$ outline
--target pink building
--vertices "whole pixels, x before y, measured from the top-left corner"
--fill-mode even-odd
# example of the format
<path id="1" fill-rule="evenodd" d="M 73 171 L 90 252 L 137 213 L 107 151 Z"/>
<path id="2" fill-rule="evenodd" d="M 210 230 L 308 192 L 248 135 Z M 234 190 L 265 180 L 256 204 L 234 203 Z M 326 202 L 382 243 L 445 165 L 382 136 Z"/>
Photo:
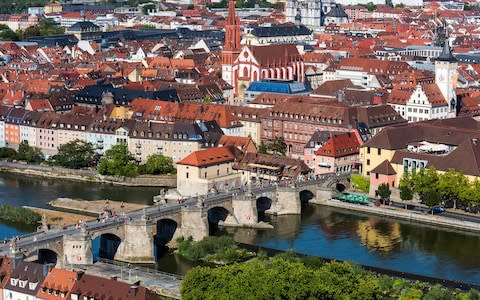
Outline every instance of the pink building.
<path id="1" fill-rule="evenodd" d="M 383 162 L 378 165 L 378 166 L 371 170 L 370 175 L 370 191 L 374 191 L 377 190 L 378 186 L 386 182 L 390 187 L 396 187 L 396 173 L 392 166 L 388 160 L 384 160 Z"/>
<path id="2" fill-rule="evenodd" d="M 315 155 L 313 158 L 313 168 L 316 175 L 328 173 L 335 173 L 339 174 L 350 173 L 355 169 L 356 169 L 359 161 L 359 148 L 361 144 L 356 134 L 352 132 L 345 133 L 341 133 L 330 136 L 324 144 L 316 150 Z"/>

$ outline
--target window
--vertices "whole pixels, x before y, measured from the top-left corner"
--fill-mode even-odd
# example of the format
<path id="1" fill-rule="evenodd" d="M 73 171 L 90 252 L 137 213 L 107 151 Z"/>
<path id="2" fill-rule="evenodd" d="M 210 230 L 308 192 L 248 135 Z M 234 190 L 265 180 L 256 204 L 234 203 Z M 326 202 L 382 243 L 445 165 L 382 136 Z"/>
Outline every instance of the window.
<path id="1" fill-rule="evenodd" d="M 204 172 L 204 178 L 207 178 L 207 172 Z"/>
<path id="2" fill-rule="evenodd" d="M 375 179 L 379 179 L 379 174 L 377 173 L 375 173 Z"/>
<path id="3" fill-rule="evenodd" d="M 377 150 L 377 154 L 380 155 L 381 155 L 381 150 L 379 147 Z"/>
<path id="4" fill-rule="evenodd" d="M 189 173 L 187 171 L 186 176 L 187 180 L 189 177 Z"/>
<path id="5" fill-rule="evenodd" d="M 219 176 L 219 172 L 220 173 L 218 168 L 217 171 L 217 176 Z"/>
<path id="6" fill-rule="evenodd" d="M 367 147 L 367 154 L 370 154 L 370 147 Z"/>
<path id="7" fill-rule="evenodd" d="M 370 159 L 367 159 L 366 163 L 368 167 L 370 164 Z"/>

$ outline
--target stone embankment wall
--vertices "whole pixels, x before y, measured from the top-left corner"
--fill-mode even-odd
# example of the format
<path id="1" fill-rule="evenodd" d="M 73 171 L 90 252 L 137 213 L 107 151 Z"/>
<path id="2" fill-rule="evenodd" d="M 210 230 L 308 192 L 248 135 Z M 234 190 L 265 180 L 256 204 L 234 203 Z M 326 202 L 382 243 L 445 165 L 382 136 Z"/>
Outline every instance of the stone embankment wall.
<path id="1" fill-rule="evenodd" d="M 0 161 L 0 171 L 8 172 L 26 175 L 74 180 L 89 182 L 106 183 L 129 186 L 151 186 L 172 187 L 176 187 L 176 175 L 141 175 L 132 178 L 126 177 L 105 176 L 100 174 L 94 170 L 81 170 L 69 169 L 61 167 L 28 164 Z"/>
<path id="2" fill-rule="evenodd" d="M 480 232 L 480 223 L 459 220 L 438 215 L 433 215 L 409 210 L 395 209 L 388 207 L 378 207 L 354 204 L 342 202 L 334 200 L 310 200 L 311 203 L 351 210 L 372 214 L 383 216 L 387 216 L 421 223 L 435 225 L 474 232 Z"/>

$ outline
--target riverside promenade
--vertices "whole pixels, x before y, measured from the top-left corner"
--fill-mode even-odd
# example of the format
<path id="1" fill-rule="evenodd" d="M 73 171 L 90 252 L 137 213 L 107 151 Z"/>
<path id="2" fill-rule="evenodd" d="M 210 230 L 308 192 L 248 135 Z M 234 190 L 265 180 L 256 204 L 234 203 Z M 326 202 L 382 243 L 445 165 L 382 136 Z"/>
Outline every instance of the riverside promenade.
<path id="1" fill-rule="evenodd" d="M 425 224 L 442 226 L 454 229 L 480 233 L 480 217 L 479 222 L 475 222 L 452 218 L 439 215 L 433 215 L 425 212 L 408 210 L 397 207 L 385 206 L 381 206 L 377 207 L 368 205 L 362 205 L 343 202 L 333 199 L 313 199 L 309 201 L 313 204 L 323 205 L 360 212 L 382 216 L 386 216 Z"/>

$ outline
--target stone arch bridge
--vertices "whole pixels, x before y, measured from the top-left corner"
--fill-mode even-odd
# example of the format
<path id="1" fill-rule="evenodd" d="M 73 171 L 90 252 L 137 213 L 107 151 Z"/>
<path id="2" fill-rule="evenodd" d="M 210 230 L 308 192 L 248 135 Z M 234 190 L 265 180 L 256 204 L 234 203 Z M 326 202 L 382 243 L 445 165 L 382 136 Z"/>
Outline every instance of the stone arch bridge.
<path id="1" fill-rule="evenodd" d="M 258 213 L 262 212 L 276 215 L 301 213 L 301 202 L 309 199 L 324 200 L 332 197 L 337 188 L 341 188 L 349 185 L 349 177 L 324 177 L 320 180 L 300 182 L 294 185 L 282 186 L 272 185 L 265 187 L 250 187 L 244 191 L 236 191 L 214 195 L 199 199 L 190 199 L 181 204 L 148 207 L 142 210 L 133 211 L 121 217 L 108 219 L 104 222 L 88 222 L 79 229 L 72 225 L 66 228 L 38 232 L 22 236 L 9 244 L 0 246 L 0 254 L 8 254 L 20 258 L 36 256 L 40 262 L 54 262 L 59 266 L 66 265 L 93 264 L 92 241 L 97 238 L 107 237 L 114 242 L 112 259 L 134 263 L 150 263 L 155 261 L 154 248 L 156 243 L 166 245 L 180 236 L 191 237 L 195 240 L 200 240 L 209 235 L 209 231 L 212 225 L 223 224 L 229 226 L 255 226 L 258 222 Z"/>

